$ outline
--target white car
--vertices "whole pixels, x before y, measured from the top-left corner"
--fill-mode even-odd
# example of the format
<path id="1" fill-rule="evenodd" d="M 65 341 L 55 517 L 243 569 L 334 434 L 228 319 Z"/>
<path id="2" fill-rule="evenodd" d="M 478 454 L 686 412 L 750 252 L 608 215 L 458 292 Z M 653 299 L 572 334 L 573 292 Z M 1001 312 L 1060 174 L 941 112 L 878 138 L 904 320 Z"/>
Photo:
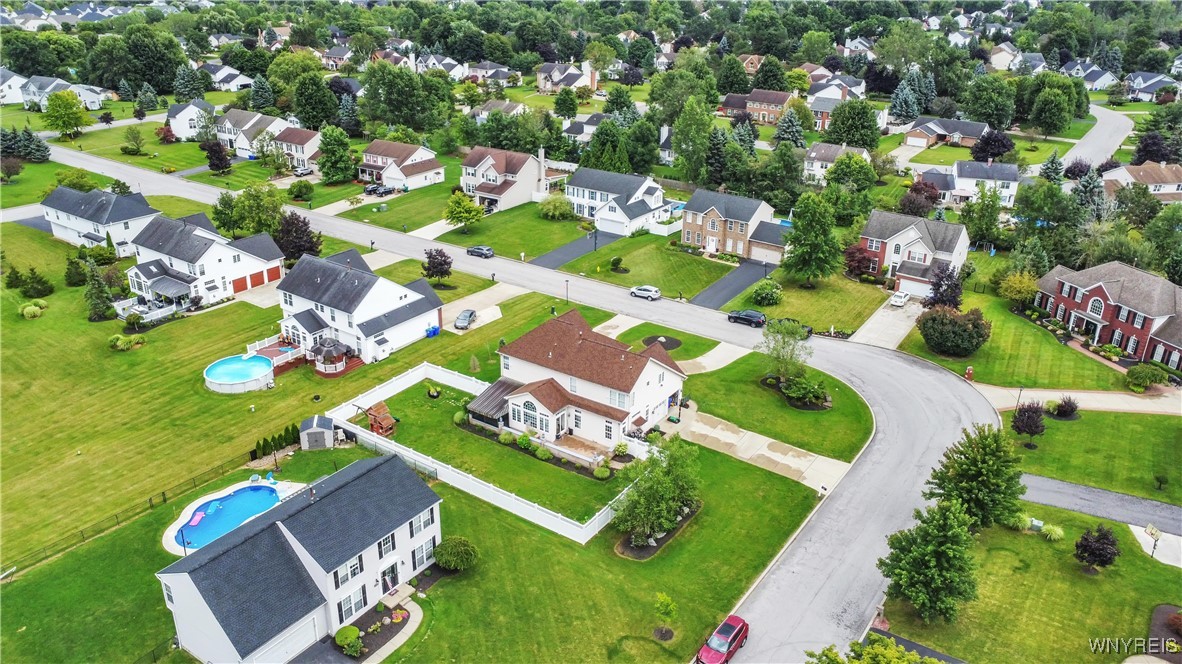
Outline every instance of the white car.
<path id="1" fill-rule="evenodd" d="M 661 292 L 657 287 L 649 285 L 644 285 L 631 288 L 629 294 L 633 297 L 641 297 L 651 301 L 653 301 L 661 298 Z"/>
<path id="2" fill-rule="evenodd" d="M 889 302 L 890 306 L 901 307 L 905 305 L 911 298 L 911 294 L 904 291 L 897 291 L 890 297 Z"/>

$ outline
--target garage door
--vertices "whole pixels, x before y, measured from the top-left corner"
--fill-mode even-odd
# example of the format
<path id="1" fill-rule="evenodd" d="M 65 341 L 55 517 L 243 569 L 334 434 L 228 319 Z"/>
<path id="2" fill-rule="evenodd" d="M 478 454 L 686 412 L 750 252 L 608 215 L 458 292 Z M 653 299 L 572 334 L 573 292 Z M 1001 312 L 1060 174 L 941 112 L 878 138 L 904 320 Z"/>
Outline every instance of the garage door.
<path id="1" fill-rule="evenodd" d="M 930 294 L 931 290 L 929 283 L 910 280 L 905 278 L 899 278 L 898 283 L 898 290 L 904 291 L 910 293 L 916 297 L 925 298 Z"/>
<path id="2" fill-rule="evenodd" d="M 264 282 L 264 271 L 259 271 L 261 272 L 254 273 L 250 275 L 250 284 L 252 288 L 262 285 Z"/>
<path id="3" fill-rule="evenodd" d="M 268 269 L 266 275 L 267 281 L 270 282 L 279 279 L 281 275 L 281 268 L 277 266 Z"/>
<path id="4" fill-rule="evenodd" d="M 750 246 L 750 256 L 751 260 L 775 264 L 780 262 L 782 254 L 781 250 L 777 248 L 775 249 L 765 246 L 752 243 Z"/>
<path id="5" fill-rule="evenodd" d="M 927 139 L 919 137 L 914 137 L 908 136 L 906 139 L 906 145 L 910 146 L 919 147 L 927 147 Z"/>
<path id="6" fill-rule="evenodd" d="M 232 284 L 234 293 L 238 293 L 247 290 L 248 286 L 246 277 L 242 277 L 233 280 Z"/>
<path id="7" fill-rule="evenodd" d="M 287 635 L 282 637 L 273 644 L 258 652 L 252 659 L 256 662 L 267 664 L 284 664 L 305 650 L 317 641 L 316 615 L 308 617 L 304 622 L 293 628 Z"/>

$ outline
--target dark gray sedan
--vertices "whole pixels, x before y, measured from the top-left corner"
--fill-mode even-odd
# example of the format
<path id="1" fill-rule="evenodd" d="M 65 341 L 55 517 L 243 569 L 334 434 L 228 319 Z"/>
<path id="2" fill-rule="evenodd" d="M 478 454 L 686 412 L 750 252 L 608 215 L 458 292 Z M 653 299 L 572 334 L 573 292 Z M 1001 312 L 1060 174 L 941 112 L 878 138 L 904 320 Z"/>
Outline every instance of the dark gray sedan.
<path id="1" fill-rule="evenodd" d="M 455 329 L 464 330 L 468 330 L 476 320 L 477 316 L 476 311 L 469 309 L 461 312 L 457 317 L 454 323 Z"/>

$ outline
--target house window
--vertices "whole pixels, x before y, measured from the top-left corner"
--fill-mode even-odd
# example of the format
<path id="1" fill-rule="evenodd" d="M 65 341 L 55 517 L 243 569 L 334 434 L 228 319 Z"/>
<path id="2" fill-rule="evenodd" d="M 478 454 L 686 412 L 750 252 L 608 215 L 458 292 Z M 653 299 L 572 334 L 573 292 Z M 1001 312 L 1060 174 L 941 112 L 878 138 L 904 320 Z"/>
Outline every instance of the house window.
<path id="1" fill-rule="evenodd" d="M 727 220 L 727 230 L 729 231 L 733 231 L 734 229 L 734 222 L 731 220 Z"/>
<path id="2" fill-rule="evenodd" d="M 325 308 L 323 304 L 319 303 L 314 303 L 314 307 L 316 311 L 320 313 L 324 313 L 325 312 Z"/>
<path id="3" fill-rule="evenodd" d="M 616 206 L 614 205 L 609 205 L 608 208 L 609 212 L 614 213 L 616 212 Z"/>
<path id="4" fill-rule="evenodd" d="M 624 409 L 628 409 L 628 393 L 621 392 L 613 389 L 609 389 L 609 404 L 614 407 Z"/>
<path id="5" fill-rule="evenodd" d="M 1119 306 L 1119 312 L 1118 317 L 1119 321 L 1123 322 L 1127 321 L 1128 314 L 1129 310 L 1123 306 Z"/>
<path id="6" fill-rule="evenodd" d="M 348 314 L 347 317 L 347 327 L 352 329 L 353 325 L 353 318 L 352 314 Z"/>
<path id="7" fill-rule="evenodd" d="M 539 415 L 539 428 L 541 432 L 545 433 L 549 433 L 550 429 L 549 424 L 549 417 L 543 415 Z"/>
<path id="8" fill-rule="evenodd" d="M 167 583 L 162 583 L 164 593 L 167 604 L 173 604 L 174 600 L 171 588 Z"/>
<path id="9" fill-rule="evenodd" d="M 604 435 L 605 440 L 613 440 L 613 423 L 609 421 L 610 422 L 605 422 Z"/>
<path id="10" fill-rule="evenodd" d="M 232 263 L 239 263 L 241 258 L 239 253 L 232 256 Z"/>
<path id="11" fill-rule="evenodd" d="M 346 623 L 353 615 L 363 610 L 366 603 L 366 590 L 364 584 L 351 594 L 342 599 L 338 604 L 338 616 L 342 624 Z"/>
<path id="12" fill-rule="evenodd" d="M 502 355 L 502 362 L 501 360 L 502 371 L 508 370 L 510 365 L 509 361 L 509 357 L 505 355 Z"/>
<path id="13" fill-rule="evenodd" d="M 434 523 L 434 510 L 432 506 L 426 511 L 420 514 L 410 521 L 410 534 L 412 538 Z"/>
<path id="14" fill-rule="evenodd" d="M 1120 346 L 1119 345 L 1123 337 L 1123 334 L 1121 330 L 1118 329 L 1113 332 L 1111 344 Z"/>
<path id="15" fill-rule="evenodd" d="M 1074 296 L 1074 301 L 1078 303 L 1078 302 L 1082 302 L 1083 297 L 1083 293 L 1082 289 L 1076 288 Z"/>
<path id="16" fill-rule="evenodd" d="M 876 252 L 881 249 L 882 243 L 880 240 L 874 239 L 867 239 L 867 250 Z"/>
<path id="17" fill-rule="evenodd" d="M 1098 298 L 1093 298 L 1089 304 L 1089 313 L 1099 316 L 1103 314 L 1103 302 Z"/>
<path id="18" fill-rule="evenodd" d="M 576 409 L 573 413 L 573 425 L 575 429 L 581 429 L 582 419 L 582 415 L 581 411 Z"/>
<path id="19" fill-rule="evenodd" d="M 283 295 L 283 304 L 287 306 L 293 306 L 293 298 L 290 293 L 284 292 Z"/>
<path id="20" fill-rule="evenodd" d="M 198 264 L 198 276 L 205 276 L 205 269 L 203 264 Z"/>
<path id="21" fill-rule="evenodd" d="M 123 222 L 123 229 L 125 230 L 129 230 L 130 226 L 129 222 Z"/>
<path id="22" fill-rule="evenodd" d="M 695 233 L 695 244 L 701 244 L 701 233 Z"/>
<path id="23" fill-rule="evenodd" d="M 686 230 L 684 236 L 684 241 L 689 244 L 692 240 L 692 232 L 688 230 Z"/>
<path id="24" fill-rule="evenodd" d="M 335 588 L 339 588 L 352 578 L 360 575 L 363 570 L 362 556 L 358 555 L 355 559 L 349 561 L 333 572 Z"/>
<path id="25" fill-rule="evenodd" d="M 1064 320 L 1065 310 L 1064 304 L 1060 303 L 1057 308 L 1055 316 L 1060 321 Z"/>
<path id="26" fill-rule="evenodd" d="M 569 379 L 569 391 L 573 393 L 577 393 L 577 379 L 572 376 Z"/>
<path id="27" fill-rule="evenodd" d="M 747 224 L 744 222 L 739 224 L 739 231 L 740 233 L 745 235 L 747 232 Z"/>
<path id="28" fill-rule="evenodd" d="M 329 309 L 330 317 L 331 322 L 335 322 L 336 318 L 335 309 Z"/>
<path id="29" fill-rule="evenodd" d="M 1136 328 L 1141 329 L 1143 325 L 1144 321 L 1144 316 L 1138 313 L 1135 318 L 1133 324 Z"/>
<path id="30" fill-rule="evenodd" d="M 511 415 L 512 421 L 517 422 L 522 422 L 521 414 L 521 410 L 517 406 L 513 406 L 511 410 Z"/>
<path id="31" fill-rule="evenodd" d="M 1138 340 L 1136 336 L 1131 336 L 1128 343 L 1127 350 L 1128 353 L 1133 354 L 1136 352 L 1138 344 Z"/>
<path id="32" fill-rule="evenodd" d="M 528 426 L 536 429 L 538 425 L 537 409 L 535 404 L 531 401 L 527 401 L 523 403 L 524 417 L 524 423 Z"/>
<path id="33" fill-rule="evenodd" d="M 901 254 L 901 246 L 900 244 L 896 244 L 895 246 L 894 244 L 893 254 L 897 256 Z"/>
<path id="34" fill-rule="evenodd" d="M 395 534 L 391 533 L 378 542 L 378 557 L 380 559 L 389 554 L 395 549 Z"/>
<path id="35" fill-rule="evenodd" d="M 877 258 L 871 261 L 870 266 L 870 273 L 875 274 L 879 271 L 879 262 Z"/>
<path id="36" fill-rule="evenodd" d="M 412 568 L 417 569 L 428 564 L 428 562 L 433 561 L 434 537 L 413 550 L 412 557 Z"/>
<path id="37" fill-rule="evenodd" d="M 1061 283 L 1061 295 L 1066 296 L 1070 296 L 1070 286 L 1066 283 Z"/>
<path id="38" fill-rule="evenodd" d="M 719 231 L 719 226 L 717 220 L 710 220 L 708 227 L 710 231 Z"/>

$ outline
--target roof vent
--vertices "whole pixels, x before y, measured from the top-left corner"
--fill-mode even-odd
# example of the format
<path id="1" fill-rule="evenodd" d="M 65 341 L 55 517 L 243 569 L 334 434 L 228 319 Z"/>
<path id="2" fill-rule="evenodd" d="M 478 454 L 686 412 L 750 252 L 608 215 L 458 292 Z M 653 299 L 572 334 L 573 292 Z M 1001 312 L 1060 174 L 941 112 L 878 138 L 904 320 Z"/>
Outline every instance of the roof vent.
<path id="1" fill-rule="evenodd" d="M 354 281 L 354 286 L 358 286 L 359 285 L 359 281 L 360 280 L 356 279 Z"/>
<path id="2" fill-rule="evenodd" d="M 320 283 L 321 280 L 319 276 L 317 276 L 316 279 L 316 283 Z"/>

